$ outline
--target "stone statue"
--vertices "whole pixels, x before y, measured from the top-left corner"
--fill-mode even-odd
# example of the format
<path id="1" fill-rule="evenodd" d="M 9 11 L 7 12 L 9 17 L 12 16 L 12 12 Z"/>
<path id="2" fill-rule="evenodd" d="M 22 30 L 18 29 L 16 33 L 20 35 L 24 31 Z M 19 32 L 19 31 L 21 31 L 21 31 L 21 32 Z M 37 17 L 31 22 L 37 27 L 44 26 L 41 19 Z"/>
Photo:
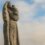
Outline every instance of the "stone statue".
<path id="1" fill-rule="evenodd" d="M 3 30 L 4 28 L 3 33 L 4 31 L 4 45 L 19 45 L 18 34 L 18 32 L 17 23 L 16 23 L 18 20 L 19 19 L 18 12 L 15 6 L 10 4 L 11 3 L 7 1 L 4 5 L 3 8 L 3 14 L 2 12 L 3 16 L 4 25 L 2 26 L 4 26 Z"/>

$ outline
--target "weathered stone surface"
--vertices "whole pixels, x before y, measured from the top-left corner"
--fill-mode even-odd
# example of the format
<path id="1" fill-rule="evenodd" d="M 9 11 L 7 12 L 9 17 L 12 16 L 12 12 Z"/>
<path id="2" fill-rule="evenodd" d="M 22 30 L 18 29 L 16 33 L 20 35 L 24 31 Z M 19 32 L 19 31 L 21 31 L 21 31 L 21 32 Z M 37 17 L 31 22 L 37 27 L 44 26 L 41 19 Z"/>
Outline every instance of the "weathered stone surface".
<path id="1" fill-rule="evenodd" d="M 17 23 L 16 23 L 18 20 L 18 12 L 16 8 L 15 9 L 14 5 L 11 5 L 10 2 L 6 2 L 3 7 L 3 14 L 4 26 L 4 31 L 3 29 L 4 35 L 4 45 L 19 45 L 18 36 L 18 32 Z"/>

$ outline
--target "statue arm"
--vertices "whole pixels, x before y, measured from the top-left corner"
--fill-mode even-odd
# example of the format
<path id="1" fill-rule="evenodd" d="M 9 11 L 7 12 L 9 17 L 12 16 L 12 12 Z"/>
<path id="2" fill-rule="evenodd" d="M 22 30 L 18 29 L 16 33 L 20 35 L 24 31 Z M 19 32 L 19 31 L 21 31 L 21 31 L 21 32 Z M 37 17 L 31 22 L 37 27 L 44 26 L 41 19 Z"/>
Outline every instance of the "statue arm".
<path id="1" fill-rule="evenodd" d="M 19 17 L 17 8 L 14 6 L 14 10 L 13 15 L 14 13 L 14 18 L 17 22 L 19 19 Z"/>
<path id="2" fill-rule="evenodd" d="M 3 13 L 3 18 L 4 22 L 10 21 L 9 20 L 9 16 L 7 10 L 7 3 L 5 3 L 3 7 L 3 11 L 2 15 Z"/>
<path id="3" fill-rule="evenodd" d="M 17 21 L 18 21 L 19 18 L 17 9 L 15 8 L 17 7 L 14 7 L 10 10 L 9 8 L 9 15 L 12 20 Z"/>
<path id="4" fill-rule="evenodd" d="M 19 19 L 18 11 L 14 11 L 13 15 L 14 13 L 14 20 L 16 21 L 20 20 Z"/>
<path id="5" fill-rule="evenodd" d="M 6 18 L 6 17 L 5 6 L 3 9 L 3 14 L 2 12 L 3 16 L 3 20 L 6 21 L 7 21 Z"/>

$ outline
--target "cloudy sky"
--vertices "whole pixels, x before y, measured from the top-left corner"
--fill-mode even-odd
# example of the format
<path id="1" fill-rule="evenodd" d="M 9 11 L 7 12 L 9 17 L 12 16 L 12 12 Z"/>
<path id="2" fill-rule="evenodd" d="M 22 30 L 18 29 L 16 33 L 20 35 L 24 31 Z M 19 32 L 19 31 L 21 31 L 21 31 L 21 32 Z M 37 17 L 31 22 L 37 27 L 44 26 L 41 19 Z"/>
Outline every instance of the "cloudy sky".
<path id="1" fill-rule="evenodd" d="M 45 45 L 45 0 L 11 0 L 10 2 L 16 6 L 19 12 L 19 21 L 17 23 L 18 25 L 18 27 L 19 31 L 18 29 L 19 35 L 20 45 Z M 3 45 L 2 41 L 3 43 L 3 23 L 2 14 L 2 10 L 4 3 L 8 0 L 0 0 L 0 45 Z"/>

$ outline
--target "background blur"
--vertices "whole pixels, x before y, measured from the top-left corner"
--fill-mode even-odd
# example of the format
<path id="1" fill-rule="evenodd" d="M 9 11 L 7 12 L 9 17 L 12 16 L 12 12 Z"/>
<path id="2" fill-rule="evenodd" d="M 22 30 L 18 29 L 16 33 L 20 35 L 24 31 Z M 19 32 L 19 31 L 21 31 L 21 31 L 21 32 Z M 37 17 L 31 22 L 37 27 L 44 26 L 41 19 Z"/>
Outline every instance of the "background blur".
<path id="1" fill-rule="evenodd" d="M 18 26 L 18 27 L 19 31 L 18 29 L 19 35 L 19 37 L 20 45 L 45 45 L 45 0 L 10 0 L 10 2 L 16 6 L 19 12 L 19 21 L 17 22 Z M 8 0 L 0 0 L 0 45 L 4 45 L 3 32 L 3 22 L 2 15 L 3 17 L 2 13 L 2 10 L 4 3 Z"/>

